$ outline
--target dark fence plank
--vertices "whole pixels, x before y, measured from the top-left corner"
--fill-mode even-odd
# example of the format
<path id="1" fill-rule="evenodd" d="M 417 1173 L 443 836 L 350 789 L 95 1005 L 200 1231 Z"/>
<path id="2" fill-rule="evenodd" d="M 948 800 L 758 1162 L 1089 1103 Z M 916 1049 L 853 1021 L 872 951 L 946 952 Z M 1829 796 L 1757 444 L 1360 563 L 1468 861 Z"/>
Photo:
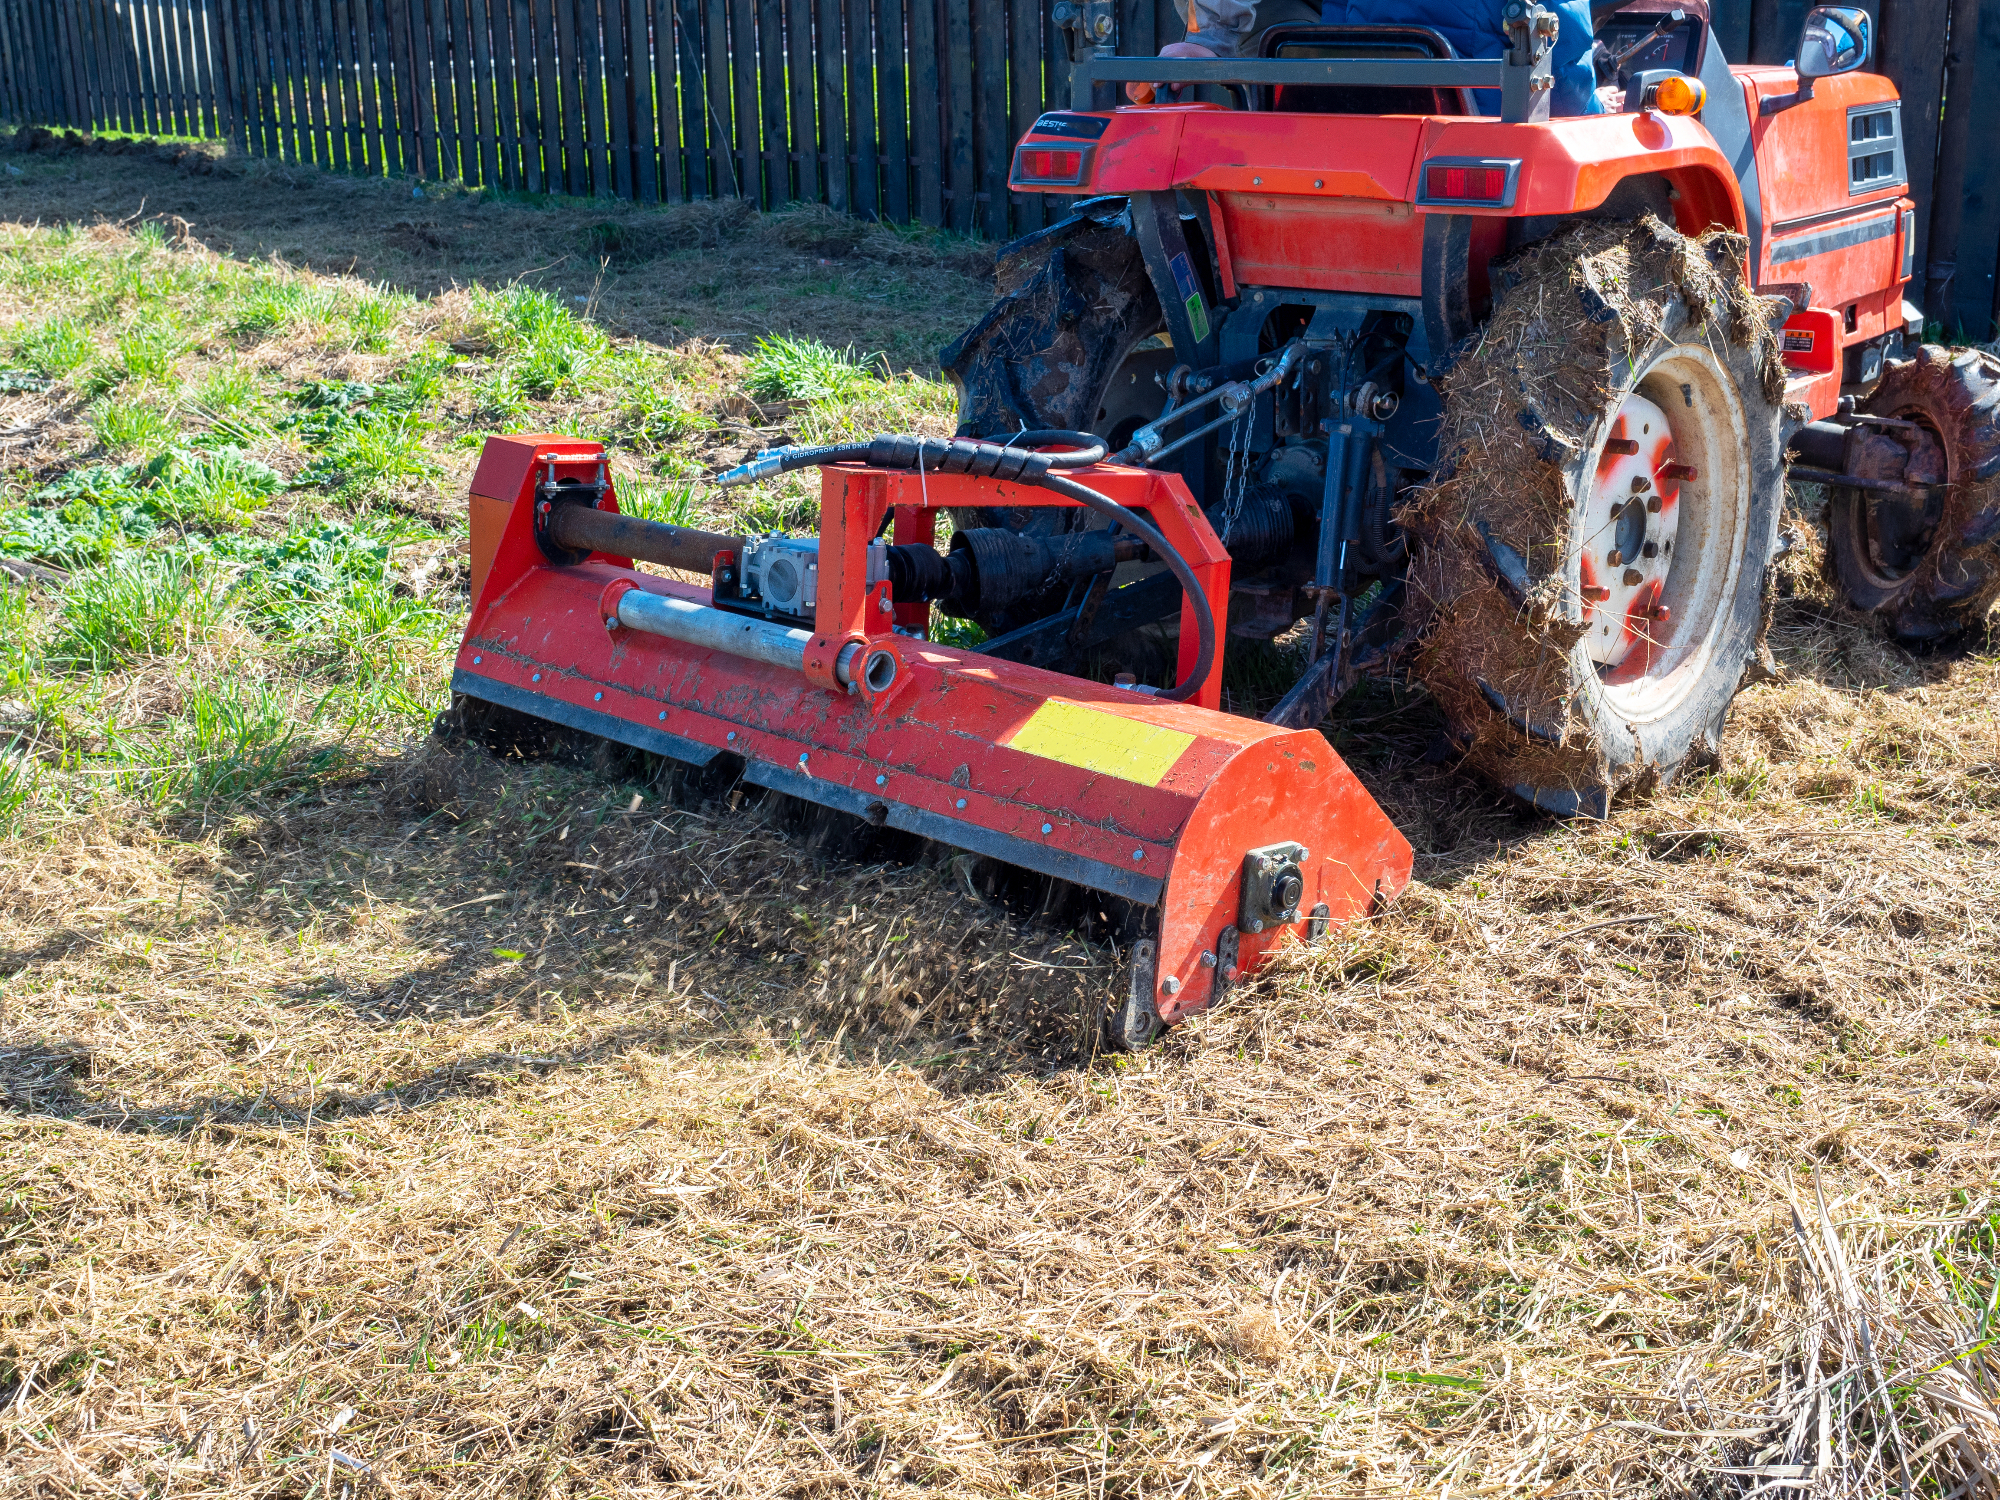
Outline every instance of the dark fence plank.
<path id="1" fill-rule="evenodd" d="M 604 40 L 598 0 L 579 0 L 577 6 L 582 45 L 582 87 L 591 190 L 598 198 L 611 197 L 613 189 L 606 115 Z"/>
<path id="2" fill-rule="evenodd" d="M 1957 239 L 1950 308 L 1926 311 L 1945 323 L 1948 333 L 1956 324 L 1968 339 L 1982 342 L 1994 338 L 1996 309 L 2000 309 L 2000 296 L 1996 296 L 1996 245 L 2000 245 L 2000 163 L 1992 149 L 1991 102 L 2000 96 L 2000 3 L 1988 0 L 1983 5 L 1957 5 L 1954 17 L 1976 10 L 1977 20 L 1965 39 L 1954 38 L 1951 50 L 1962 58 L 1959 75 L 1969 80 L 1970 119 L 1963 182 L 1962 214 Z"/>
<path id="3" fill-rule="evenodd" d="M 332 0 L 332 34 L 327 50 L 330 90 L 335 95 L 334 116 L 337 120 L 349 173 L 365 173 L 368 169 L 368 147 L 363 122 L 357 46 L 355 32 L 358 14 L 364 11 L 366 0 Z"/>
<path id="4" fill-rule="evenodd" d="M 495 114 L 497 94 L 491 34 L 494 20 L 492 0 L 468 0 L 471 45 L 472 93 L 483 185 L 495 189 L 503 184 L 499 131 Z"/>
<path id="5" fill-rule="evenodd" d="M 583 104 L 578 13 L 578 0 L 556 0 L 552 35 L 558 40 L 556 76 L 559 102 L 561 170 L 559 176 L 562 192 L 576 197 L 588 193 L 588 169 L 584 154 Z"/>
<path id="6" fill-rule="evenodd" d="M 453 84 L 459 142 L 460 178 L 469 186 L 482 186 L 484 179 L 473 34 L 476 28 L 475 14 L 479 0 L 452 0 L 452 18 L 451 35 Z"/>
<path id="7" fill-rule="evenodd" d="M 1885 0 L 1881 22 L 1881 70 L 1895 82 L 1903 101 L 1901 115 L 1910 197 L 1927 208 L 1931 201 L 1940 136 L 1944 67 L 1941 40 L 1947 34 L 1950 0 Z M 1914 301 L 1922 298 L 1923 269 L 1928 261 L 1929 227 L 1927 211 L 1916 214 L 1916 284 L 1907 292 Z"/>
<path id="8" fill-rule="evenodd" d="M 417 65 L 420 25 L 416 19 L 413 5 L 404 0 L 384 0 L 386 17 L 390 31 L 391 71 L 395 78 L 395 105 L 399 142 L 399 171 L 422 179 L 430 174 L 424 139 L 419 127 L 420 111 L 419 101 L 422 73 Z"/>
<path id="9" fill-rule="evenodd" d="M 329 151 L 329 159 L 336 170 L 348 171 L 350 159 L 345 94 L 342 82 L 342 47 L 340 36 L 341 8 L 337 0 L 318 0 L 318 46 L 315 53 L 319 69 L 319 93 Z"/>
<path id="10" fill-rule="evenodd" d="M 652 44 L 651 9 L 646 0 L 625 0 L 627 73 L 632 140 L 632 167 L 635 197 L 648 202 L 661 201 L 658 139 L 663 122 L 671 122 L 671 112 L 655 91 L 656 66 Z"/>
<path id="11" fill-rule="evenodd" d="M 379 0 L 353 0 L 356 79 L 361 134 L 365 144 L 367 170 L 373 175 L 382 175 L 393 170 L 386 148 L 394 131 L 389 124 L 394 112 L 384 109 L 376 62 L 379 32 L 378 12 Z"/>
<path id="12" fill-rule="evenodd" d="M 629 198 L 634 196 L 634 180 L 631 174 L 631 139 L 629 109 L 628 74 L 625 64 L 624 13 L 623 0 L 604 0 L 600 24 L 602 37 L 602 67 L 606 108 L 606 136 L 609 159 L 607 179 L 615 196 Z"/>
<path id="13" fill-rule="evenodd" d="M 880 212 L 879 145 L 876 124 L 872 11 L 871 0 L 848 0 L 846 22 L 847 93 L 849 106 L 848 149 L 852 180 L 851 211 L 862 218 L 875 219 Z"/>
<path id="14" fill-rule="evenodd" d="M 947 185 L 943 191 L 948 203 L 948 227 L 963 233 L 974 230 L 978 188 L 975 170 L 973 40 L 971 0 L 942 0 L 945 15 L 944 66 L 947 131 Z"/>
<path id="15" fill-rule="evenodd" d="M 703 62 L 709 145 L 708 155 L 710 190 L 716 196 L 743 192 L 733 152 L 734 129 L 730 90 L 727 0 L 703 0 L 701 18 Z"/>
<path id="16" fill-rule="evenodd" d="M 657 168 L 660 173 L 660 201 L 678 204 L 684 195 L 680 173 L 680 103 L 676 96 L 680 83 L 680 49 L 674 38 L 674 6 L 667 0 L 646 0 L 646 25 L 652 41 L 652 97 L 654 101 L 654 131 L 660 145 Z"/>
<path id="17" fill-rule="evenodd" d="M 191 12 L 198 40 L 197 55 L 203 95 L 210 122 L 206 134 L 209 139 L 225 139 L 233 132 L 219 30 L 215 20 L 219 0 L 192 0 Z"/>
<path id="18" fill-rule="evenodd" d="M 910 142 L 915 178 L 915 215 L 923 222 L 934 227 L 944 224 L 943 93 L 940 62 L 937 0 L 910 0 L 908 13 L 910 66 L 909 81 L 911 111 Z"/>
<path id="19" fill-rule="evenodd" d="M 1007 238 L 1008 196 L 1006 181 L 1011 152 L 1007 118 L 1005 0 L 973 0 L 975 119 L 974 145 L 979 212 L 975 221 L 986 238 Z"/>
<path id="20" fill-rule="evenodd" d="M 319 47 L 314 0 L 297 0 L 294 10 L 295 84 L 301 106 L 300 123 L 304 138 L 301 143 L 301 157 L 324 167 L 328 164 L 328 147 L 325 131 L 319 62 Z"/>
<path id="21" fill-rule="evenodd" d="M 876 27 L 877 128 L 880 145 L 882 188 L 881 215 L 896 223 L 910 220 L 912 199 L 910 164 L 908 30 L 904 0 L 876 0 Z"/>
<path id="22" fill-rule="evenodd" d="M 761 205 L 762 179 L 761 131 L 758 98 L 755 15 L 753 0 L 728 0 L 730 72 L 730 94 L 732 102 L 732 145 L 738 193 Z"/>
<path id="23" fill-rule="evenodd" d="M 1008 10 L 1009 38 L 1008 102 L 1010 106 L 1006 169 L 1010 174 L 1012 146 L 1031 126 L 1043 107 L 1044 95 L 1041 28 L 1044 8 L 1009 6 Z M 1011 194 L 1012 232 L 1018 234 L 1043 227 L 1045 200 L 1038 194 Z"/>
<path id="24" fill-rule="evenodd" d="M 766 207 L 779 207 L 794 199 L 787 96 L 783 0 L 757 0 L 756 9 L 764 198 Z"/>
<path id="25" fill-rule="evenodd" d="M 788 154 L 796 196 L 813 203 L 820 199 L 822 175 L 819 148 L 812 0 L 784 0 L 787 81 L 789 96 Z"/>
<path id="26" fill-rule="evenodd" d="M 172 0 L 177 15 L 183 76 L 190 135 L 212 137 L 217 130 L 207 81 L 206 47 L 200 26 L 200 6 L 197 0 Z"/>
<path id="27" fill-rule="evenodd" d="M 498 147 L 500 170 L 498 186 L 513 191 L 521 191 L 523 179 L 519 133 L 519 124 L 526 105 L 520 94 L 515 60 L 514 7 L 512 0 L 489 0 L 492 62 L 491 87 L 499 139 Z"/>
<path id="28" fill-rule="evenodd" d="M 552 0 L 530 0 L 535 51 L 536 111 L 541 136 L 540 191 L 557 194 L 563 190 L 561 89 L 558 80 L 560 50 L 557 44 L 555 12 Z"/>
<path id="29" fill-rule="evenodd" d="M 139 48 L 141 81 L 146 100 L 145 130 L 153 134 L 172 134 L 171 97 L 160 50 L 157 6 L 135 4 L 133 16 Z M 47 77 L 37 68 L 38 76 Z"/>
<path id="30" fill-rule="evenodd" d="M 815 44 L 818 79 L 820 133 L 817 150 L 824 176 L 826 203 L 838 210 L 846 211 L 851 205 L 848 118 L 848 95 L 845 62 L 844 29 L 841 0 L 815 0 Z"/>
<path id="31" fill-rule="evenodd" d="M 712 123 L 709 116 L 702 20 L 702 0 L 675 0 L 675 27 L 678 89 L 682 119 L 683 167 L 689 198 L 711 197 L 716 191 L 710 149 Z"/>

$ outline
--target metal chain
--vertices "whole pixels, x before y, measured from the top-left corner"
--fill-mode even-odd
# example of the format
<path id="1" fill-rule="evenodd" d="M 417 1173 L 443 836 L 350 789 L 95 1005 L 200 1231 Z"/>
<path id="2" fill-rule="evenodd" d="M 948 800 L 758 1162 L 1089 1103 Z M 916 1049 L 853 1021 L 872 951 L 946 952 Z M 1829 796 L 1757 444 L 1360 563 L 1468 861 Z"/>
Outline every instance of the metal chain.
<path id="1" fill-rule="evenodd" d="M 1243 406 L 1236 422 L 1229 430 L 1230 435 L 1225 467 L 1224 498 L 1224 523 L 1219 539 L 1226 548 L 1240 513 L 1245 497 L 1250 466 L 1247 446 L 1249 436 L 1248 425 L 1256 403 L 1248 400 Z"/>

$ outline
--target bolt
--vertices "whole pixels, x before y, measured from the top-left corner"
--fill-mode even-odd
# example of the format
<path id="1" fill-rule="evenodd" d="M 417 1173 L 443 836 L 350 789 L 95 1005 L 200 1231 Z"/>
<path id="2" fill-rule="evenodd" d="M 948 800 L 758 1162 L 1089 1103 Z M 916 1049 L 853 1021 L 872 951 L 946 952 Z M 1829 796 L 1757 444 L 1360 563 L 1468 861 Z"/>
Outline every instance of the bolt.
<path id="1" fill-rule="evenodd" d="M 1253 177 L 1253 186 L 1261 186 L 1262 181 L 1261 177 Z"/>
<path id="2" fill-rule="evenodd" d="M 663 722 L 667 717 L 667 713 L 663 710 L 658 713 L 658 720 Z"/>
<path id="3" fill-rule="evenodd" d="M 534 682 L 540 682 L 543 674 L 537 672 L 532 674 L 531 681 Z"/>
<path id="4" fill-rule="evenodd" d="M 1053 833 L 1053 828 L 1052 824 L 1044 823 L 1041 830 L 1043 835 L 1049 835 Z"/>
<path id="5" fill-rule="evenodd" d="M 1262 932 L 1264 925 L 1261 919 L 1253 919 L 1246 924 L 1248 930 L 1252 932 Z"/>
<path id="6" fill-rule="evenodd" d="M 1231 965 L 1224 971 L 1223 976 L 1226 983 L 1234 983 L 1238 979 L 1240 971 L 1237 966 Z"/>
<path id="7" fill-rule="evenodd" d="M 964 810 L 967 805 L 967 801 L 963 798 L 956 799 L 955 807 L 959 810 Z"/>
<path id="8" fill-rule="evenodd" d="M 882 613 L 887 614 L 893 613 L 894 606 L 890 596 L 886 593 L 880 596 L 879 606 Z"/>
<path id="9" fill-rule="evenodd" d="M 602 701 L 603 693 L 600 691 L 594 694 L 594 701 Z"/>
<path id="10" fill-rule="evenodd" d="M 1217 955 L 1211 951 L 1204 950 L 1200 956 L 1200 963 L 1205 968 L 1213 970 L 1217 965 Z"/>
<path id="11" fill-rule="evenodd" d="M 1324 184 L 1323 179 L 1315 179 L 1313 184 L 1316 189 L 1323 188 Z"/>
<path id="12" fill-rule="evenodd" d="M 1163 981 L 1161 985 L 1162 992 L 1170 997 L 1178 994 L 1181 988 L 1181 983 L 1178 978 L 1170 976 Z"/>
<path id="13" fill-rule="evenodd" d="M 809 758 L 807 753 L 801 753 L 798 758 L 798 763 L 801 767 L 805 767 L 808 763 Z"/>
<path id="14" fill-rule="evenodd" d="M 1133 852 L 1132 857 L 1135 862 L 1143 862 L 1145 852 L 1143 848 L 1135 848 Z"/>
<path id="15" fill-rule="evenodd" d="M 473 659 L 473 664 L 477 665 L 481 664 L 483 658 L 476 655 Z"/>
<path id="16" fill-rule="evenodd" d="M 879 774 L 875 779 L 875 784 L 879 787 L 886 785 L 887 778 L 885 774 Z"/>
<path id="17" fill-rule="evenodd" d="M 1659 472 L 1663 478 L 1678 480 L 1693 481 L 1698 478 L 1698 471 L 1694 466 L 1676 462 L 1664 465 Z"/>
<path id="18" fill-rule="evenodd" d="M 1292 907 L 1280 914 L 1280 921 L 1286 923 L 1295 922 L 1298 918 L 1298 913 L 1296 907 Z"/>
<path id="19" fill-rule="evenodd" d="M 608 630 L 615 630 L 620 628 L 621 621 L 615 616 L 607 617 L 605 624 Z"/>
<path id="20" fill-rule="evenodd" d="M 738 738 L 737 731 L 729 731 L 726 736 L 727 741 L 733 742 Z"/>

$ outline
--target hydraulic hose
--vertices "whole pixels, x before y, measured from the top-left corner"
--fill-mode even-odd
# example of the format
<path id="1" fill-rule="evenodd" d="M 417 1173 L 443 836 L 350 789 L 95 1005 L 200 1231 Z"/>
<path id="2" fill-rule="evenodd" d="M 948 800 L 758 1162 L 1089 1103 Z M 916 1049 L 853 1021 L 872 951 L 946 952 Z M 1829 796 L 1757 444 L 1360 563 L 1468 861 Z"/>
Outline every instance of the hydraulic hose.
<path id="1" fill-rule="evenodd" d="M 907 434 L 879 435 L 866 444 L 842 444 L 780 449 L 762 455 L 717 477 L 724 488 L 784 472 L 845 462 L 863 463 L 876 468 L 943 473 L 964 473 L 1047 488 L 1108 519 L 1139 540 L 1167 565 L 1195 609 L 1199 646 L 1197 660 L 1187 677 L 1157 696 L 1177 702 L 1192 698 L 1211 672 L 1216 656 L 1216 624 L 1210 604 L 1188 563 L 1149 520 L 1057 470 L 1087 466 L 1104 457 L 1105 445 L 1091 434 L 1060 430 L 1038 430 L 1009 436 L 1004 442 L 959 438 L 940 442 Z M 1076 452 L 1032 451 L 1021 445 L 1033 441 L 1078 445 Z"/>

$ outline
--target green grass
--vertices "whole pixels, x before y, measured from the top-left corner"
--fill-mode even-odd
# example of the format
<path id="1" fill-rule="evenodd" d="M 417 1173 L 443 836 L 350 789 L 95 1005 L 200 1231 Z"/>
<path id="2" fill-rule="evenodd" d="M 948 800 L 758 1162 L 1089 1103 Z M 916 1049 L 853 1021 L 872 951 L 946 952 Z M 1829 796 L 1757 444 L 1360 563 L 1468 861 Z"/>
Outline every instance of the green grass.
<path id="1" fill-rule="evenodd" d="M 101 671 L 138 659 L 187 650 L 205 638 L 221 616 L 221 582 L 200 557 L 178 552 L 128 552 L 73 576 L 63 591 L 61 612 L 49 644 L 48 659 L 62 668 Z"/>
<path id="2" fill-rule="evenodd" d="M 888 378 L 883 359 L 806 338 L 769 337 L 742 355 L 702 341 L 668 349 L 610 335 L 587 298 L 526 282 L 471 288 L 428 305 L 398 290 L 174 248 L 159 231 L 87 235 L 62 227 L 0 232 L 0 362 L 8 392 L 70 412 L 70 448 L 0 480 L 0 555 L 57 571 L 30 591 L 0 584 L 0 835 L 13 838 L 117 798 L 157 819 L 209 821 L 297 796 L 341 773 L 366 746 L 420 736 L 448 701 L 449 664 L 465 618 L 462 582 L 412 585 L 410 578 L 463 580 L 465 464 L 490 432 L 543 429 L 603 440 L 611 450 L 622 509 L 650 520 L 727 530 L 808 532 L 817 524 L 817 486 L 798 476 L 726 496 L 707 482 L 716 442 L 737 443 L 742 399 L 794 402 L 798 437 L 937 423 L 952 401 L 942 382 Z"/>
<path id="3" fill-rule="evenodd" d="M 799 400 L 816 402 L 837 401 L 857 394 L 866 386 L 882 379 L 887 371 L 881 354 L 859 355 L 851 348 L 835 349 L 817 340 L 775 336 L 759 339 L 749 361 L 745 389 L 756 401 Z"/>
<path id="4" fill-rule="evenodd" d="M 47 319 L 28 328 L 11 340 L 11 356 L 15 362 L 46 378 L 62 378 L 85 363 L 94 353 L 95 345 L 84 325 L 74 318 L 60 316 Z"/>

